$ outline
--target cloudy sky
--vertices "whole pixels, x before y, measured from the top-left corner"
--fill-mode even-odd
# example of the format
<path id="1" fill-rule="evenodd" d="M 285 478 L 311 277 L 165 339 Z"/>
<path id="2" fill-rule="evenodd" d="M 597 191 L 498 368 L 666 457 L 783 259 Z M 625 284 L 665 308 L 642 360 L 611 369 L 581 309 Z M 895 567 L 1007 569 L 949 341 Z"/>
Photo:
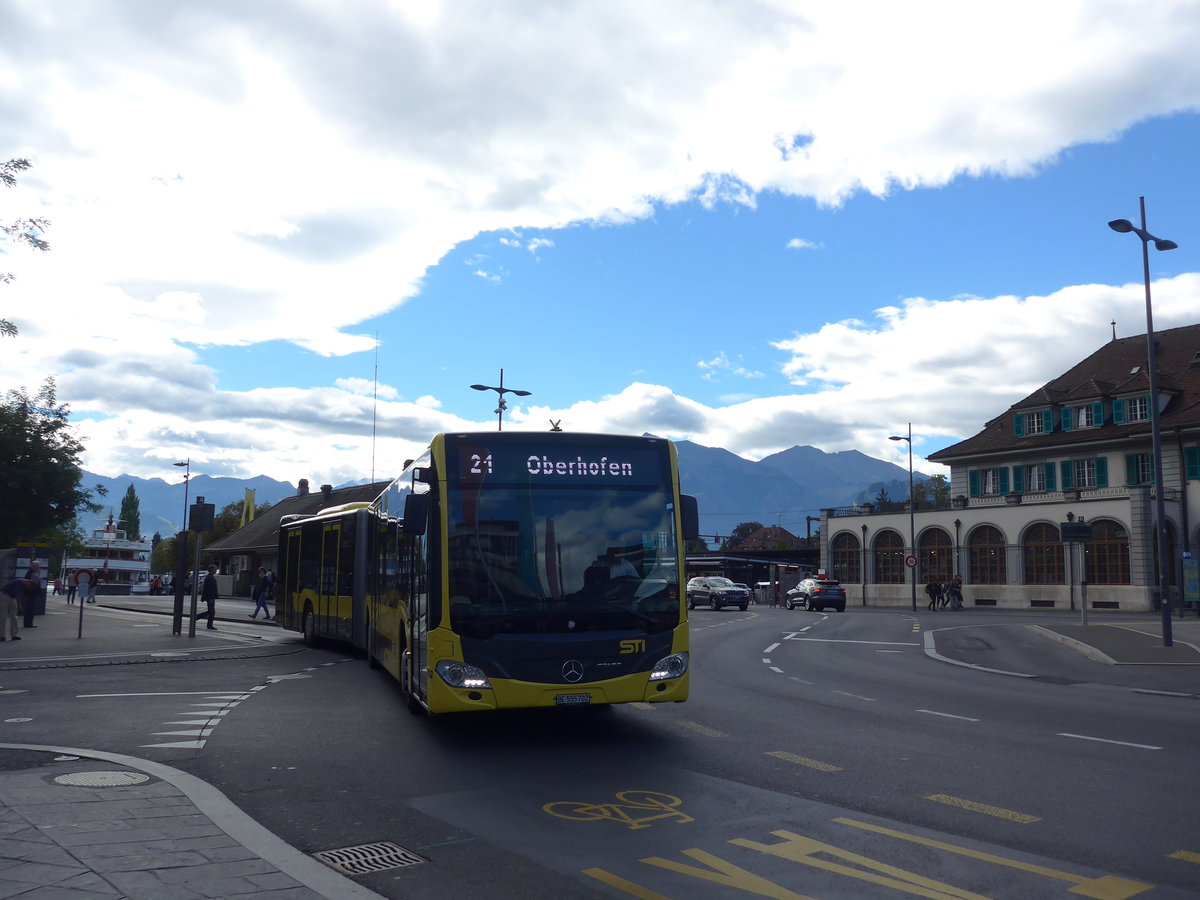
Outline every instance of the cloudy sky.
<path id="1" fill-rule="evenodd" d="M 1200 2 L 785 2 L 781 0 L 436 1 L 432 0 L 5 1 L 0 6 L 0 159 L 28 158 L 34 167 L 0 197 L 0 220 L 45 216 L 50 253 L 0 243 L 0 316 L 19 325 L 19 338 L 1 338 L 0 391 L 54 378 L 86 445 L 85 469 L 179 480 L 172 462 L 190 458 L 195 473 L 333 482 L 389 477 L 437 431 L 497 427 L 496 394 L 470 390 L 478 382 L 532 391 L 509 402 L 504 429 L 653 433 L 759 457 L 800 443 L 906 462 L 905 446 L 886 439 L 912 425 L 917 459 L 962 438 L 1111 338 L 1146 332 L 1139 241 L 1104 224 L 1136 215 L 1144 194 L 1151 229 L 1181 246 L 1151 257 L 1156 329 L 1200 322 Z"/>

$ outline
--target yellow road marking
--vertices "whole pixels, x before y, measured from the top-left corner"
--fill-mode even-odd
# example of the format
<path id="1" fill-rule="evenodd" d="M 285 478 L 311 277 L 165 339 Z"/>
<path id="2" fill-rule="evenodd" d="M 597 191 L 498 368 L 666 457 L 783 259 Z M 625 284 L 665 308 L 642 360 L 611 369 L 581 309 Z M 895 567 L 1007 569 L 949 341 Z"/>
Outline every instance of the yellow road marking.
<path id="1" fill-rule="evenodd" d="M 834 822 L 967 857 L 1075 884 L 1068 892 L 1097 900 L 1124 900 L 1149 890 L 1154 886 L 1112 876 L 1089 878 L 1059 871 L 1053 869 L 902 832 L 880 826 L 839 817 Z"/>
<path id="2" fill-rule="evenodd" d="M 800 756 L 784 751 L 770 751 L 766 755 L 821 771 L 828 772 L 833 772 L 842 771 L 841 767 L 816 760 Z"/>
<path id="3" fill-rule="evenodd" d="M 1200 853 L 1189 851 L 1181 850 L 1169 855 L 1167 858 L 1178 859 L 1194 863 L 1200 864 Z"/>
<path id="4" fill-rule="evenodd" d="M 727 734 L 697 723 L 683 720 L 678 723 L 683 727 L 687 728 L 705 736 L 717 738 L 723 738 L 728 736 Z"/>
<path id="5" fill-rule="evenodd" d="M 835 874 L 841 875 L 868 883 L 890 888 L 931 900 L 989 900 L 979 895 L 968 891 L 805 836 L 782 830 L 772 832 L 773 836 L 783 839 L 778 844 L 769 844 L 743 839 L 732 839 L 730 843 Z"/>
<path id="6" fill-rule="evenodd" d="M 935 794 L 925 797 L 925 799 L 964 809 L 989 815 L 1022 824 L 1029 824 L 1040 821 L 1039 817 L 1021 813 L 999 807 L 942 794 Z"/>
<path id="7" fill-rule="evenodd" d="M 599 868 L 584 869 L 582 873 L 643 900 L 670 900 L 666 896 Z"/>

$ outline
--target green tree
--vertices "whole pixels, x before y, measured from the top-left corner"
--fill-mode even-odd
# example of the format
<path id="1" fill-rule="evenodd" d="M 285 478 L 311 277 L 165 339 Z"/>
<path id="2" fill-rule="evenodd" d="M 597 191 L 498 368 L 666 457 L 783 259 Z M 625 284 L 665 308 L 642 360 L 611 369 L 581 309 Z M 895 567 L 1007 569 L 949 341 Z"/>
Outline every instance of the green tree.
<path id="1" fill-rule="evenodd" d="M 931 476 L 927 481 L 918 482 L 914 484 L 913 493 L 917 509 L 944 509 L 950 507 L 950 485 L 945 475 L 939 474 Z"/>
<path id="2" fill-rule="evenodd" d="M 17 243 L 24 243 L 36 250 L 44 251 L 49 249 L 49 245 L 42 236 L 49 224 L 45 218 L 18 218 L 8 225 L 0 224 L 0 234 Z M 27 159 L 11 159 L 0 165 L 0 182 L 6 187 L 12 187 L 16 185 L 18 173 L 26 171 L 32 166 Z M 6 319 L 0 319 L 0 335 L 13 336 L 18 334 L 17 325 Z M 0 282 L 7 283 L 13 279 L 11 273 L 0 272 Z"/>
<path id="3" fill-rule="evenodd" d="M 129 484 L 121 503 L 119 525 L 125 532 L 128 539 L 136 541 L 141 540 L 140 525 L 140 502 L 133 484 Z"/>
<path id="4" fill-rule="evenodd" d="M 9 391 L 0 407 L 0 459 L 5 461 L 0 472 L 0 547 L 12 546 L 18 539 L 43 537 L 56 528 L 73 521 L 80 508 L 95 514 L 101 508 L 81 485 L 82 473 L 79 458 L 84 448 L 69 425 L 69 406 L 57 403 L 54 379 L 48 377 L 34 398 L 23 389 Z M 101 485 L 96 491 L 102 496 L 107 492 Z"/>
<path id="5" fill-rule="evenodd" d="M 758 522 L 753 521 L 741 523 L 736 526 L 731 533 L 726 549 L 737 549 L 742 542 L 752 534 L 762 529 L 764 526 Z"/>

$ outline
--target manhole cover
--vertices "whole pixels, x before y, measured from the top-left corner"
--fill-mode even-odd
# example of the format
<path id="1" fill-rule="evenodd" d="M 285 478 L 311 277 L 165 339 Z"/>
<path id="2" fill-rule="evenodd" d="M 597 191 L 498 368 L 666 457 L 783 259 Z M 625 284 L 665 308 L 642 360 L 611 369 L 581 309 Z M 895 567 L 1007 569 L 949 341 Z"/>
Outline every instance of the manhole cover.
<path id="1" fill-rule="evenodd" d="M 86 772 L 69 774 L 56 777 L 55 782 L 62 785 L 92 787 L 127 786 L 143 783 L 149 781 L 149 776 L 141 773 L 112 771 L 100 771 L 98 772 Z"/>
<path id="2" fill-rule="evenodd" d="M 352 847 L 314 853 L 315 858 L 345 874 L 352 875 L 364 874 L 414 865 L 426 861 L 422 857 L 391 842 L 386 841 Z"/>

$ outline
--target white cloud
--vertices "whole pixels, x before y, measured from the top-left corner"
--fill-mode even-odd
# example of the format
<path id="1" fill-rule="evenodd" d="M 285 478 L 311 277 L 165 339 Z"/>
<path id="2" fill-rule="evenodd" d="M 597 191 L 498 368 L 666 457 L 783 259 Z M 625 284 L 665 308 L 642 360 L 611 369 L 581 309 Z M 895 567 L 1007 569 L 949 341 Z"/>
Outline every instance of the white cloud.
<path id="1" fill-rule="evenodd" d="M 791 238 L 785 246 L 789 249 L 819 249 L 823 246 L 819 243 L 800 238 Z"/>
<path id="2" fill-rule="evenodd" d="M 491 3 L 454 15 L 426 3 L 136 4 L 99 0 L 61 13 L 42 3 L 6 4 L 0 84 L 8 156 L 30 156 L 37 166 L 5 199 L 5 209 L 51 218 L 51 254 L 6 254 L 5 312 L 23 331 L 19 345 L 6 346 L 5 385 L 36 385 L 47 372 L 57 375 L 60 395 L 86 422 L 90 469 L 155 474 L 152 461 L 191 456 L 222 472 L 337 481 L 359 476 L 375 451 L 401 461 L 430 430 L 469 427 L 430 396 L 404 403 L 390 387 L 378 408 L 377 448 L 371 448 L 371 409 L 361 378 L 314 389 L 223 390 L 197 349 L 286 341 L 325 357 L 365 351 L 376 344 L 363 324 L 414 297 L 427 270 L 463 241 L 486 231 L 503 231 L 503 246 L 520 246 L 520 230 L 630 221 L 687 198 L 753 208 L 763 191 L 837 204 L 852 194 L 945 184 L 961 173 L 1030 173 L 1080 142 L 1106 141 L 1145 117 L 1200 108 L 1200 20 L 1194 4 L 1020 0 L 998 5 L 933 0 L 917 4 L 791 4 L 770 0 L 559 4 Z M 912 419 L 915 435 L 967 435 L 1003 406 L 1095 348 L 1111 314 L 1136 331 L 1140 286 L 1072 286 L 1044 297 L 906 301 L 869 324 L 847 320 L 775 342 L 798 393 L 712 409 L 646 383 L 562 409 L 514 406 L 513 421 L 644 431 L 690 437 L 754 456 L 804 441 L 896 457 L 885 433 Z M 1156 325 L 1195 321 L 1200 286 L 1189 274 L 1155 284 Z M 721 353 L 697 364 L 706 378 L 762 376 Z M 470 270 L 493 284 L 507 274 L 479 258 Z M 524 245 L 533 253 L 553 243 L 537 237 Z M 793 250 L 821 246 L 795 237 Z"/>
<path id="3" fill-rule="evenodd" d="M 709 381 L 715 380 L 725 375 L 742 378 L 762 378 L 764 373 L 746 367 L 739 361 L 730 360 L 723 350 L 710 360 L 697 362 L 697 367 L 701 370 L 703 379 Z"/>

